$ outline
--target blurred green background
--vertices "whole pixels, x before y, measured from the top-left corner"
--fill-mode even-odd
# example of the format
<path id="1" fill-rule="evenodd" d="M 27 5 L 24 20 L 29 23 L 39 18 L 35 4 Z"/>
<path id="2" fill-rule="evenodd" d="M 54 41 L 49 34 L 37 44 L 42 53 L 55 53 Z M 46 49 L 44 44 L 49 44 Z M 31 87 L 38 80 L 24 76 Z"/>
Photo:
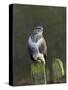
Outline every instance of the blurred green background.
<path id="1" fill-rule="evenodd" d="M 42 6 L 28 5 L 14 4 L 13 7 L 13 71 L 14 84 L 19 85 L 23 84 L 23 85 L 27 84 L 31 84 L 31 70 L 30 72 L 31 66 L 31 60 L 28 52 L 27 43 L 29 35 L 32 33 L 34 26 L 41 25 L 44 27 L 44 37 L 46 38 L 48 50 L 47 49 L 48 55 L 47 60 L 48 58 L 47 66 L 50 67 L 51 63 L 54 58 L 59 58 L 64 61 L 63 62 L 65 70 L 66 72 L 66 7 L 47 6 Z"/>

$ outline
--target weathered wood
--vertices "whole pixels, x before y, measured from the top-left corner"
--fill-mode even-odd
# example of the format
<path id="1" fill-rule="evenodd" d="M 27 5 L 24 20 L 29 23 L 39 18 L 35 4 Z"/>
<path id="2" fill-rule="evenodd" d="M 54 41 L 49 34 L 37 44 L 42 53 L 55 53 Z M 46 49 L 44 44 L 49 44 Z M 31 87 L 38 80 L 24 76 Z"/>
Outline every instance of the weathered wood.
<path id="1" fill-rule="evenodd" d="M 45 84 L 46 82 L 46 78 L 45 69 L 45 65 L 42 63 L 33 63 L 31 66 L 31 74 L 32 80 L 32 84 L 36 85 L 41 84 Z"/>

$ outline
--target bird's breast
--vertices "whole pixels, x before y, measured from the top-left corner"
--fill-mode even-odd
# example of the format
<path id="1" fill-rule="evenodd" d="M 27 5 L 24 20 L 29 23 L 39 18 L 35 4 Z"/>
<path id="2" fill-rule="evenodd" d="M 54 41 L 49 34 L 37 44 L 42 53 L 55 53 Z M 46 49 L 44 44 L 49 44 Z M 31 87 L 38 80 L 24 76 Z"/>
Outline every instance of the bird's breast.
<path id="1" fill-rule="evenodd" d="M 38 44 L 37 42 L 33 42 L 30 36 L 28 42 L 29 46 L 37 48 Z"/>
<path id="2" fill-rule="evenodd" d="M 33 42 L 31 38 L 30 36 L 28 42 L 29 46 L 37 48 L 40 46 L 43 40 L 43 38 L 40 38 L 37 42 Z"/>

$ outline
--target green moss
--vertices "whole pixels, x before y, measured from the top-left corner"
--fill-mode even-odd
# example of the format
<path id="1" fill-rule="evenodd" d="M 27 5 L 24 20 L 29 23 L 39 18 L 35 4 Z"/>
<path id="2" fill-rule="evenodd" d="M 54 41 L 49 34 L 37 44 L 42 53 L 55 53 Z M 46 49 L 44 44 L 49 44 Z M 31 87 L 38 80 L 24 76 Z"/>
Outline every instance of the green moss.
<path id="1" fill-rule="evenodd" d="M 39 72 L 37 73 L 41 72 L 44 72 L 45 65 L 44 65 L 41 63 L 33 63 L 31 66 L 32 71 L 31 69 L 31 71 L 36 73 Z"/>
<path id="2" fill-rule="evenodd" d="M 54 59 L 54 61 L 52 63 L 52 77 L 53 81 L 57 81 L 64 76 L 64 70 L 63 63 L 61 59 Z"/>
<path id="3" fill-rule="evenodd" d="M 39 84 L 45 84 L 46 83 L 46 79 L 45 66 L 43 63 L 33 63 L 31 66 L 31 74 L 32 80 L 32 84 L 38 85 Z"/>

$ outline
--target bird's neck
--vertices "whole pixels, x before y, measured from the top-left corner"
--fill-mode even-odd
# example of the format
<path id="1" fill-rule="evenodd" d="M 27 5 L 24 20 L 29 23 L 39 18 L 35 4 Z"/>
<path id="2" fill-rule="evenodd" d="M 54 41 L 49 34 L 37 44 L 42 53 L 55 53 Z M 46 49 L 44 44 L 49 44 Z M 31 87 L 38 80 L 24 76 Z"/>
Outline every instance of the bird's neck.
<path id="1" fill-rule="evenodd" d="M 42 38 L 43 37 L 42 33 L 41 35 L 37 34 L 33 35 L 35 34 L 31 35 L 31 38 L 33 42 L 36 42 Z"/>

